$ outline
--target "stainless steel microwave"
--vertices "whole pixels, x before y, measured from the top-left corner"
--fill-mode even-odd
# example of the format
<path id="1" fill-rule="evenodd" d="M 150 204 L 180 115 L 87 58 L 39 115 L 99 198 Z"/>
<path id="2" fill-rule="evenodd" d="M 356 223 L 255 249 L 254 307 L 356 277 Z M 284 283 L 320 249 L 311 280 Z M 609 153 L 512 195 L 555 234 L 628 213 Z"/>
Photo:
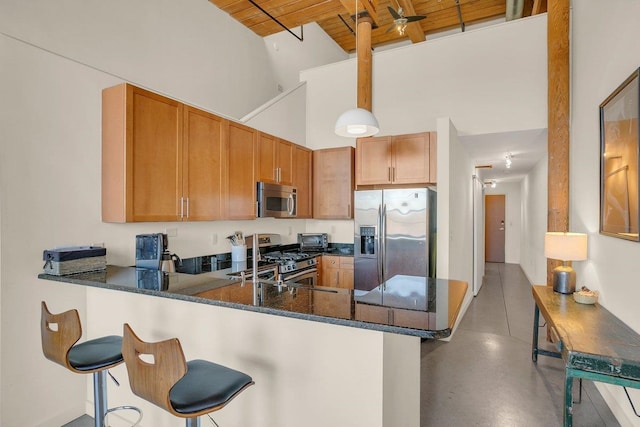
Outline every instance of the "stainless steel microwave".
<path id="1" fill-rule="evenodd" d="M 262 218 L 268 217 L 279 218 L 295 218 L 297 210 L 296 201 L 296 188 L 291 186 L 261 182 L 257 182 L 257 217 Z"/>

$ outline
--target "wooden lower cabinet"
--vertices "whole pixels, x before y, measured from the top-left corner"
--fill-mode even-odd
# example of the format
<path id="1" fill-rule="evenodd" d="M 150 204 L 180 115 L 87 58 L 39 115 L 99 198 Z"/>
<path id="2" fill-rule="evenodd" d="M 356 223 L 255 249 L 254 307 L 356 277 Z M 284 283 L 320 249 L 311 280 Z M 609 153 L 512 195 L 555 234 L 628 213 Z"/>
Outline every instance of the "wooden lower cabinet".
<path id="1" fill-rule="evenodd" d="M 313 218 L 320 219 L 353 219 L 353 194 L 355 182 L 354 159 L 354 148 L 349 146 L 336 148 L 317 150 L 313 151 Z"/>
<path id="2" fill-rule="evenodd" d="M 350 292 L 346 290 L 340 290 L 343 292 L 330 292 L 316 291 L 312 293 L 313 301 L 313 308 L 312 313 L 318 315 L 352 320 L 352 315 L 353 299 Z"/>
<path id="3" fill-rule="evenodd" d="M 354 285 L 353 257 L 346 256 L 324 255 L 322 257 L 322 271 L 319 282 L 323 286 L 332 287 L 336 288 L 353 289 Z"/>
<path id="4" fill-rule="evenodd" d="M 359 303 L 355 303 L 355 319 L 360 321 L 385 324 L 395 326 L 419 329 L 429 329 L 429 313 L 419 311 L 402 309 Z"/>

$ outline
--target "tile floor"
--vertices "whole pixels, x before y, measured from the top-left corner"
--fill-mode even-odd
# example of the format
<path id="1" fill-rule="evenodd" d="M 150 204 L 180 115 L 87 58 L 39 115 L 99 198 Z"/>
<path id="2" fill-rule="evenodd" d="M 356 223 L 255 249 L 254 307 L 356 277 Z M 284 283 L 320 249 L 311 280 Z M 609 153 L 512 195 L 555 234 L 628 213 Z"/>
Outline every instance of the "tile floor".
<path id="1" fill-rule="evenodd" d="M 531 344 L 534 304 L 529 283 L 518 264 L 486 263 L 485 281 L 479 293 L 474 299 L 450 342 L 436 341 L 424 341 L 422 345 L 421 374 L 421 427 L 440 426 L 562 426 L 564 365 L 560 359 L 539 356 L 537 365 L 531 361 Z M 594 385 L 585 380 L 581 404 L 574 404 L 573 425 L 577 427 L 619 426 Z M 574 399 L 578 398 L 578 387 L 574 385 Z"/>
<path id="2" fill-rule="evenodd" d="M 487 263 L 485 274 L 485 282 L 478 295 L 474 299 L 450 342 L 436 341 L 424 341 L 422 345 L 421 364 L 421 427 L 456 427 L 479 426 L 502 427 L 549 427 L 562 425 L 563 363 L 558 359 L 540 356 L 536 365 L 531 360 L 531 341 L 534 306 L 529 283 L 519 265 Z M 591 382 L 585 381 L 581 404 L 574 404 L 574 427 L 614 427 L 619 425 Z M 62 427 L 93 427 L 93 419 L 86 415 Z M 574 391 L 576 399 L 578 388 L 576 384 Z"/>

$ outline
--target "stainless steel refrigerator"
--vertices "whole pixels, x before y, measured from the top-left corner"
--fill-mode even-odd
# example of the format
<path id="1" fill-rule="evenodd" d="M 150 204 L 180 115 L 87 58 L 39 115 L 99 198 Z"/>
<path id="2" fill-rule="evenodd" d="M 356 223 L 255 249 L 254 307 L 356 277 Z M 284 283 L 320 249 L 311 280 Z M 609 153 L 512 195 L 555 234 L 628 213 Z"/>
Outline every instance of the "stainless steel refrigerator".
<path id="1" fill-rule="evenodd" d="M 369 291 L 397 275 L 425 277 L 435 277 L 436 219 L 436 191 L 427 188 L 407 189 L 361 190 L 355 191 L 354 242 L 354 288 L 360 291 Z"/>

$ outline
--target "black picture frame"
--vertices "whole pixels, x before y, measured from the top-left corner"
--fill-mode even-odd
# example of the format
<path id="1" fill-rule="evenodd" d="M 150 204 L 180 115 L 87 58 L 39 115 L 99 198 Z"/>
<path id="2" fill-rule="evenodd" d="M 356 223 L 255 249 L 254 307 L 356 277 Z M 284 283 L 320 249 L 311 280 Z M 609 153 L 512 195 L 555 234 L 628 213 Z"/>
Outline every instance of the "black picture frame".
<path id="1" fill-rule="evenodd" d="M 638 137 L 640 133 L 638 116 L 640 101 L 640 68 L 634 71 L 615 91 L 601 103 L 599 108 L 600 118 L 600 234 L 633 241 L 640 241 L 639 177 L 638 168 L 640 154 Z"/>

